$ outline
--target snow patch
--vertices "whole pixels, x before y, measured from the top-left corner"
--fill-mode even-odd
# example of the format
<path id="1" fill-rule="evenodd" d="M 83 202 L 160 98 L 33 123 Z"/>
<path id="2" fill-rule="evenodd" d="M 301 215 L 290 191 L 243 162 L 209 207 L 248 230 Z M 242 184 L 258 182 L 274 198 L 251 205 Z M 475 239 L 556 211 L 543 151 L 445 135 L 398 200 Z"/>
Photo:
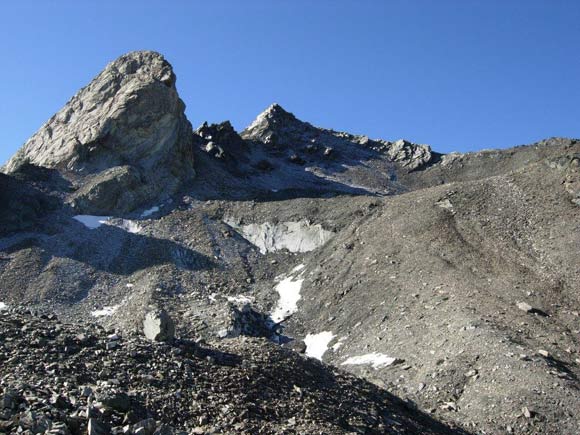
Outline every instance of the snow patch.
<path id="1" fill-rule="evenodd" d="M 295 273 L 300 271 L 304 269 L 305 267 L 305 265 L 303 264 L 301 264 L 297 266 L 293 269 L 292 269 L 291 273 Z"/>
<path id="2" fill-rule="evenodd" d="M 390 357 L 381 353 L 373 352 L 373 353 L 357 356 L 351 357 L 344 361 L 341 365 L 366 365 L 368 364 L 372 365 L 374 369 L 389 366 L 396 362 L 398 359 Z"/>
<path id="3" fill-rule="evenodd" d="M 121 305 L 117 305 L 113 306 L 106 306 L 99 310 L 95 310 L 91 312 L 91 316 L 94 317 L 107 317 L 113 315 L 117 310 L 120 306 Z"/>
<path id="4" fill-rule="evenodd" d="M 106 223 L 110 218 L 110 216 L 104 216 L 82 215 L 77 215 L 72 218 L 81 223 L 86 227 L 90 229 L 95 229 Z"/>
<path id="5" fill-rule="evenodd" d="M 124 230 L 130 233 L 136 234 L 141 232 L 142 228 L 139 224 L 131 220 L 121 219 L 120 223 L 106 222 L 107 225 L 115 226 L 116 227 Z"/>
<path id="6" fill-rule="evenodd" d="M 159 206 L 154 206 L 149 209 L 145 210 L 141 215 L 141 218 L 144 218 L 152 215 L 160 210 Z"/>
<path id="7" fill-rule="evenodd" d="M 142 229 L 140 225 L 135 222 L 131 220 L 121 219 L 112 221 L 110 216 L 77 215 L 72 218 L 86 226 L 88 228 L 92 230 L 100 227 L 103 225 L 108 225 L 116 227 L 128 232 L 133 233 L 139 233 Z"/>
<path id="8" fill-rule="evenodd" d="M 232 220 L 224 220 L 225 223 L 233 228 L 243 237 L 259 249 L 262 254 L 270 252 L 286 249 L 291 252 L 309 252 L 325 244 L 335 234 L 331 231 L 326 230 L 319 224 L 314 225 L 309 222 L 304 220 L 296 222 L 283 222 L 276 224 L 268 222 L 260 224 L 254 224 L 240 225 Z"/>
<path id="9" fill-rule="evenodd" d="M 304 279 L 296 279 L 300 277 L 290 276 L 284 279 L 283 279 L 276 285 L 275 290 L 279 295 L 279 299 L 276 307 L 270 316 L 273 322 L 278 323 L 297 311 L 297 304 L 301 297 L 300 292 Z M 301 264 L 293 269 L 291 273 L 293 274 L 304 269 L 305 265 Z"/>
<path id="10" fill-rule="evenodd" d="M 228 296 L 227 299 L 229 302 L 240 303 L 250 303 L 254 302 L 255 298 L 250 296 L 243 295 L 240 295 L 236 296 Z"/>
<path id="11" fill-rule="evenodd" d="M 332 332 L 328 331 L 324 331 L 317 334 L 309 334 L 304 338 L 304 342 L 306 345 L 306 355 L 310 357 L 315 358 L 321 361 L 324 354 L 327 351 L 329 342 L 336 336 Z"/>
<path id="12" fill-rule="evenodd" d="M 8 305 L 6 303 L 2 302 L 0 302 L 0 311 L 6 310 L 8 309 Z"/>

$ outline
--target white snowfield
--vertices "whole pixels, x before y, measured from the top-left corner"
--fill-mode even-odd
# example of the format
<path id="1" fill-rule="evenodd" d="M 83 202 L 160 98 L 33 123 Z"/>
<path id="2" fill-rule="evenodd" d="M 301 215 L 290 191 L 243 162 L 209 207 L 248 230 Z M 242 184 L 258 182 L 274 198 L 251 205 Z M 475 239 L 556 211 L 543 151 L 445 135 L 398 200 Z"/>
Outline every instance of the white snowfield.
<path id="1" fill-rule="evenodd" d="M 276 323 L 280 322 L 297 311 L 297 304 L 301 297 L 300 292 L 304 279 L 300 279 L 301 273 L 296 277 L 292 275 L 282 280 L 276 285 L 275 290 L 279 295 L 279 299 L 275 309 L 271 314 L 272 321 Z M 302 270 L 305 266 L 301 264 L 292 270 L 291 274 L 294 274 Z"/>
<path id="2" fill-rule="evenodd" d="M 375 352 L 373 353 L 351 357 L 344 361 L 341 365 L 371 365 L 375 369 L 388 366 L 393 364 L 397 359 L 393 358 L 381 353 Z"/>
<path id="3" fill-rule="evenodd" d="M 324 354 L 328 349 L 328 345 L 332 340 L 335 336 L 332 332 L 328 331 L 324 331 L 317 334 L 309 334 L 304 338 L 304 342 L 306 345 L 306 355 L 310 357 L 315 358 L 321 361 Z"/>
<path id="4" fill-rule="evenodd" d="M 0 302 L 0 311 L 5 310 L 9 307 L 8 306 L 6 303 L 2 302 Z"/>
<path id="5" fill-rule="evenodd" d="M 273 223 L 267 222 L 260 224 L 239 225 L 229 219 L 224 222 L 235 229 L 244 238 L 259 249 L 262 254 L 279 250 L 286 249 L 291 252 L 309 252 L 325 244 L 334 234 L 333 232 L 326 230 L 319 224 L 313 225 L 306 221 Z"/>

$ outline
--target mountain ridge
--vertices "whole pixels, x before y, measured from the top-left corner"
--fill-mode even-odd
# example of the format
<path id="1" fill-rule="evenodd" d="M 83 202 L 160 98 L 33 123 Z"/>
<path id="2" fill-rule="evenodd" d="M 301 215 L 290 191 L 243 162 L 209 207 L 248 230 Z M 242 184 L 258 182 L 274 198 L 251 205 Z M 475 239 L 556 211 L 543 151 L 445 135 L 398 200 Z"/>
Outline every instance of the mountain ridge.
<path id="1" fill-rule="evenodd" d="M 35 324 L 18 306 L 59 317 L 64 323 L 100 325 L 111 333 L 143 335 L 143 325 L 163 312 L 175 323 L 175 340 L 195 340 L 197 344 L 238 349 L 241 354 L 271 353 L 267 339 L 305 358 L 321 360 L 324 373 L 328 364 L 373 382 L 434 419 L 426 426 L 444 433 L 574 433 L 580 424 L 574 410 L 580 407 L 580 358 L 578 354 L 578 241 L 577 221 L 580 202 L 580 140 L 554 137 L 531 145 L 502 150 L 444 154 L 404 140 L 388 141 L 316 127 L 273 103 L 240 133 L 228 121 L 191 128 L 175 86 L 176 78 L 170 65 L 156 52 L 134 52 L 115 60 L 40 130 L 8 164 L 0 180 L 0 317 L 5 309 L 19 322 Z M 293 415 L 297 424 L 280 423 L 269 411 L 251 429 L 317 432 L 307 416 Z M 407 426 L 390 427 L 392 433 L 416 433 L 410 413 Z M 217 430 L 234 432 L 228 419 L 216 418 Z M 377 427 L 365 422 L 349 429 L 371 434 Z M 259 373 L 282 362 L 275 357 L 261 362 Z M 211 425 L 190 420 L 187 427 L 202 426 L 199 433 L 212 433 Z M 87 133 L 87 141 L 69 142 L 78 129 Z M 346 427 L 328 422 L 330 433 L 347 433 Z M 315 383 L 317 402 L 326 387 Z M 117 424 L 105 414 L 95 418 Z M 250 347 L 241 343 L 253 336 Z"/>

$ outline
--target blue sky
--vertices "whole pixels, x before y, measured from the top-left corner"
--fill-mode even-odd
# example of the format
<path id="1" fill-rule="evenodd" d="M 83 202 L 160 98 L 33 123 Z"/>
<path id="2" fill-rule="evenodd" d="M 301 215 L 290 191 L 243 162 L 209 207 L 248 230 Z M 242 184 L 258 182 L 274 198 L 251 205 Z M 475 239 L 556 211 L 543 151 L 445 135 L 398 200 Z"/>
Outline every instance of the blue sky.
<path id="1" fill-rule="evenodd" d="M 228 119 L 240 130 L 272 102 L 277 102 L 300 118 L 320 126 L 387 139 L 405 138 L 430 145 L 442 152 L 496 148 L 528 143 L 550 136 L 580 137 L 580 2 L 575 0 L 424 0 L 329 0 L 132 1 L 24 1 L 3 3 L 0 7 L 0 38 L 2 98 L 0 104 L 0 162 L 4 161 L 81 87 L 88 83 L 107 63 L 127 51 L 149 48 L 163 53 L 176 69 L 178 89 L 187 106 L 187 114 L 194 127 L 205 120 L 216 122 Z"/>

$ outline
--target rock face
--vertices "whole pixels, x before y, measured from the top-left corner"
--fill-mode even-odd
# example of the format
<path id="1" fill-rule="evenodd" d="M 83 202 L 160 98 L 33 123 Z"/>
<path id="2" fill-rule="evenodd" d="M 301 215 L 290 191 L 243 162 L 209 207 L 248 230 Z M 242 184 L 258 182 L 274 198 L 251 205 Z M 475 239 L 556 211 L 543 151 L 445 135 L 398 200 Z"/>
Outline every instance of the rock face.
<path id="1" fill-rule="evenodd" d="M 173 340 L 175 332 L 175 326 L 173 321 L 164 310 L 155 310 L 147 313 L 143 324 L 143 330 L 144 334 L 149 340 L 156 341 L 169 341 Z"/>
<path id="2" fill-rule="evenodd" d="M 68 171 L 83 179 L 89 177 L 89 184 L 70 200 L 72 205 L 86 213 L 126 212 L 132 209 L 153 195 L 175 191 L 180 185 L 194 176 L 191 138 L 192 128 L 184 113 L 185 106 L 178 96 L 175 85 L 176 78 L 171 66 L 159 53 L 147 51 L 126 54 L 108 65 L 89 85 L 82 89 L 28 141 L 6 165 L 5 172 L 12 173 L 25 163 Z"/>
<path id="3" fill-rule="evenodd" d="M 414 170 L 422 167 L 426 165 L 431 161 L 433 156 L 430 147 L 426 145 L 420 145 L 414 144 L 405 140 L 401 139 L 389 145 L 387 153 L 392 160 L 396 162 L 400 162 L 402 165 L 410 170 Z"/>
<path id="4" fill-rule="evenodd" d="M 293 160 L 303 160 L 300 154 L 315 154 L 319 152 L 326 158 L 331 157 L 336 149 L 342 149 L 347 142 L 351 149 L 355 145 L 384 154 L 393 162 L 395 162 L 408 171 L 412 171 L 428 165 L 434 157 L 430 147 L 426 145 L 419 145 L 402 139 L 394 142 L 382 140 L 374 140 L 362 135 L 354 135 L 316 127 L 306 122 L 301 121 L 277 104 L 273 104 L 258 116 L 241 134 L 244 139 L 260 142 L 275 148 L 290 148 L 294 151 Z"/>

